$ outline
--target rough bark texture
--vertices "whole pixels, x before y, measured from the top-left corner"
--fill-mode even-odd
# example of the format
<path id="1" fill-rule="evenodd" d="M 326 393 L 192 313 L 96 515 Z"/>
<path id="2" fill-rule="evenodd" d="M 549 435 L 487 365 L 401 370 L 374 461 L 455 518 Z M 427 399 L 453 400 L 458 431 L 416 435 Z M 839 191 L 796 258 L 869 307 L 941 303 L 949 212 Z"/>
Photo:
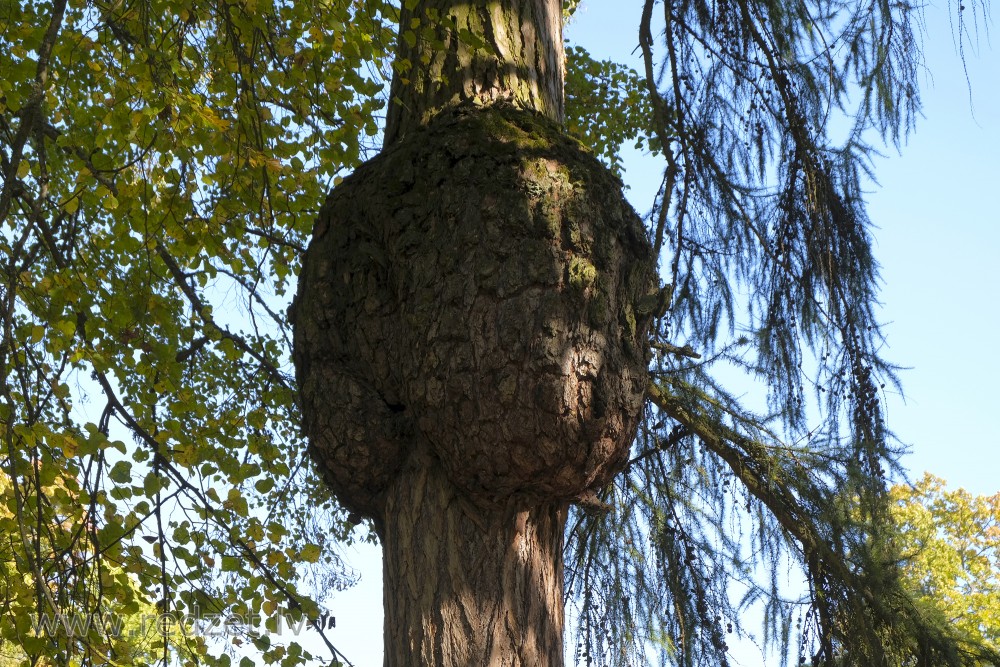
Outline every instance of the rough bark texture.
<path id="1" fill-rule="evenodd" d="M 310 453 L 344 506 L 374 520 L 385 547 L 386 665 L 562 665 L 561 538 L 567 504 L 582 493 L 607 483 L 626 461 L 645 391 L 647 318 L 637 315 L 637 304 L 656 290 L 654 262 L 641 222 L 622 196 L 620 183 L 555 124 L 537 114 L 514 109 L 455 107 L 410 133 L 346 179 L 327 199 L 304 262 L 295 309 L 295 360 Z"/>
<path id="2" fill-rule="evenodd" d="M 295 357 L 310 449 L 344 506 L 382 522 L 385 492 L 418 441 L 425 441 L 453 484 L 479 503 L 501 506 L 513 497 L 525 502 L 565 501 L 606 483 L 625 461 L 645 390 L 647 320 L 636 315 L 636 303 L 655 288 L 653 262 L 641 222 L 620 194 L 620 184 L 595 159 L 539 115 L 518 111 L 455 109 L 360 168 L 331 194 L 318 222 L 304 264 L 296 306 Z"/>
<path id="3" fill-rule="evenodd" d="M 399 50 L 392 86 L 384 140 L 386 145 L 426 122 L 443 108 L 469 102 L 485 106 L 501 101 L 522 109 L 534 110 L 561 124 L 563 117 L 564 58 L 562 40 L 562 2 L 558 0 L 423 0 L 410 10 L 405 2 L 401 11 Z"/>
<path id="4" fill-rule="evenodd" d="M 386 645 L 385 666 L 390 667 L 429 665 L 444 667 L 563 667 L 563 588 L 562 543 L 566 514 L 565 503 L 546 503 L 528 508 L 508 507 L 484 511 L 470 503 L 449 481 L 433 456 L 425 452 L 412 455 L 388 494 L 383 535 Z"/>
<path id="5" fill-rule="evenodd" d="M 387 122 L 386 148 L 332 191 L 318 219 L 302 270 L 294 311 L 294 357 L 310 454 L 344 507 L 374 520 L 384 546 L 386 665 L 562 667 L 562 538 L 568 502 L 607 483 L 626 461 L 646 388 L 648 308 L 640 308 L 656 293 L 655 261 L 641 221 L 622 196 L 620 182 L 561 130 L 562 102 L 561 3 L 557 0 L 423 0 L 402 13 L 401 56 Z M 471 49 L 469 35 L 485 40 L 486 50 Z"/>

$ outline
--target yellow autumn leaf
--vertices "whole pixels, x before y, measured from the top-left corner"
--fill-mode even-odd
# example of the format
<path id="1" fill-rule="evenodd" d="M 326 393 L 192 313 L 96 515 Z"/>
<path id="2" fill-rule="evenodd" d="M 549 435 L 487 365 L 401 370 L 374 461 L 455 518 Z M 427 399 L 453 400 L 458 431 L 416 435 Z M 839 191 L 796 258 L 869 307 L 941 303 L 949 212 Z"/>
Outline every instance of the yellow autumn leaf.
<path id="1" fill-rule="evenodd" d="M 313 544 L 307 544 L 302 549 L 300 553 L 301 560 L 311 563 L 316 563 L 319 559 L 321 552 L 320 546 Z"/>
<path id="2" fill-rule="evenodd" d="M 63 440 L 61 447 L 64 456 L 71 458 L 75 456 L 78 448 L 78 443 L 74 437 L 66 436 Z"/>

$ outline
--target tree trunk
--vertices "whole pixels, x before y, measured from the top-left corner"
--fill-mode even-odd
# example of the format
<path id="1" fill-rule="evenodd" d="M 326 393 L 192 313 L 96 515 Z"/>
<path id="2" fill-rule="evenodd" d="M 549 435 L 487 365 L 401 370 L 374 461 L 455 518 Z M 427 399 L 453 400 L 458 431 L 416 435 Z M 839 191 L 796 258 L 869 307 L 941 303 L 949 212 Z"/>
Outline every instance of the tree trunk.
<path id="1" fill-rule="evenodd" d="M 563 666 L 562 540 L 568 504 L 608 483 L 627 461 L 647 382 L 649 301 L 656 293 L 655 262 L 642 222 L 621 195 L 621 182 L 562 130 L 562 56 L 560 0 L 425 0 L 402 12 L 399 58 L 383 151 L 348 177 L 328 196 L 303 262 L 294 309 L 294 358 L 310 455 L 343 506 L 373 521 L 384 546 L 385 664 L 392 667 Z"/>
<path id="2" fill-rule="evenodd" d="M 561 667 L 563 663 L 563 585 L 562 546 L 567 504 L 551 503 L 520 509 L 512 505 L 500 511 L 483 511 L 460 495 L 431 455 L 413 457 L 388 494 L 382 540 L 384 557 L 385 667 L 413 667 L 427 665 L 438 667 Z"/>
<path id="3" fill-rule="evenodd" d="M 462 103 L 485 105 L 505 101 L 518 108 L 536 111 L 559 123 L 563 120 L 564 55 L 562 40 L 562 13 L 560 0 L 420 0 L 413 9 L 401 9 L 399 51 L 391 89 L 384 144 L 389 145 L 416 126 L 423 125 L 441 109 Z"/>

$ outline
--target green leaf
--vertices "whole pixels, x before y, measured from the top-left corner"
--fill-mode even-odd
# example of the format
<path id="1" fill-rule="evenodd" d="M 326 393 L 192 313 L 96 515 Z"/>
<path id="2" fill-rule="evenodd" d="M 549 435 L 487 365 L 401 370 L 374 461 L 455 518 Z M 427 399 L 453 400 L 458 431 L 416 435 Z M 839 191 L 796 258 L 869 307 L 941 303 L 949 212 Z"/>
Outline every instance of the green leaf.
<path id="1" fill-rule="evenodd" d="M 131 470 L 132 466 L 131 462 L 125 461 L 116 462 L 109 472 L 109 478 L 113 481 L 119 484 L 126 484 L 131 482 Z"/>
<path id="2" fill-rule="evenodd" d="M 77 323 L 73 320 L 63 319 L 65 320 L 59 320 L 52 325 L 65 336 L 68 338 L 72 338 L 75 334 L 77 327 Z"/>

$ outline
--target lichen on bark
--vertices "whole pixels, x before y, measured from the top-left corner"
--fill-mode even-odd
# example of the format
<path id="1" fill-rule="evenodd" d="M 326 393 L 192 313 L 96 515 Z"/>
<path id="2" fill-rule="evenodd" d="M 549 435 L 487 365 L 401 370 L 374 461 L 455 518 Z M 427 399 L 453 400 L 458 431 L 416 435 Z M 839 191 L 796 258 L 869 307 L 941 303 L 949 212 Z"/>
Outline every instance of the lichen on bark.
<path id="1" fill-rule="evenodd" d="M 654 261 L 641 221 L 621 195 L 621 183 L 554 123 L 534 113 L 496 106 L 487 109 L 459 107 L 446 111 L 358 169 L 331 193 L 318 221 L 303 267 L 296 304 L 295 359 L 311 453 L 344 506 L 382 523 L 386 491 L 412 452 L 427 450 L 462 496 L 479 506 L 569 501 L 584 491 L 606 483 L 625 462 L 643 400 L 647 363 L 646 318 L 636 313 L 635 303 L 656 288 Z"/>

